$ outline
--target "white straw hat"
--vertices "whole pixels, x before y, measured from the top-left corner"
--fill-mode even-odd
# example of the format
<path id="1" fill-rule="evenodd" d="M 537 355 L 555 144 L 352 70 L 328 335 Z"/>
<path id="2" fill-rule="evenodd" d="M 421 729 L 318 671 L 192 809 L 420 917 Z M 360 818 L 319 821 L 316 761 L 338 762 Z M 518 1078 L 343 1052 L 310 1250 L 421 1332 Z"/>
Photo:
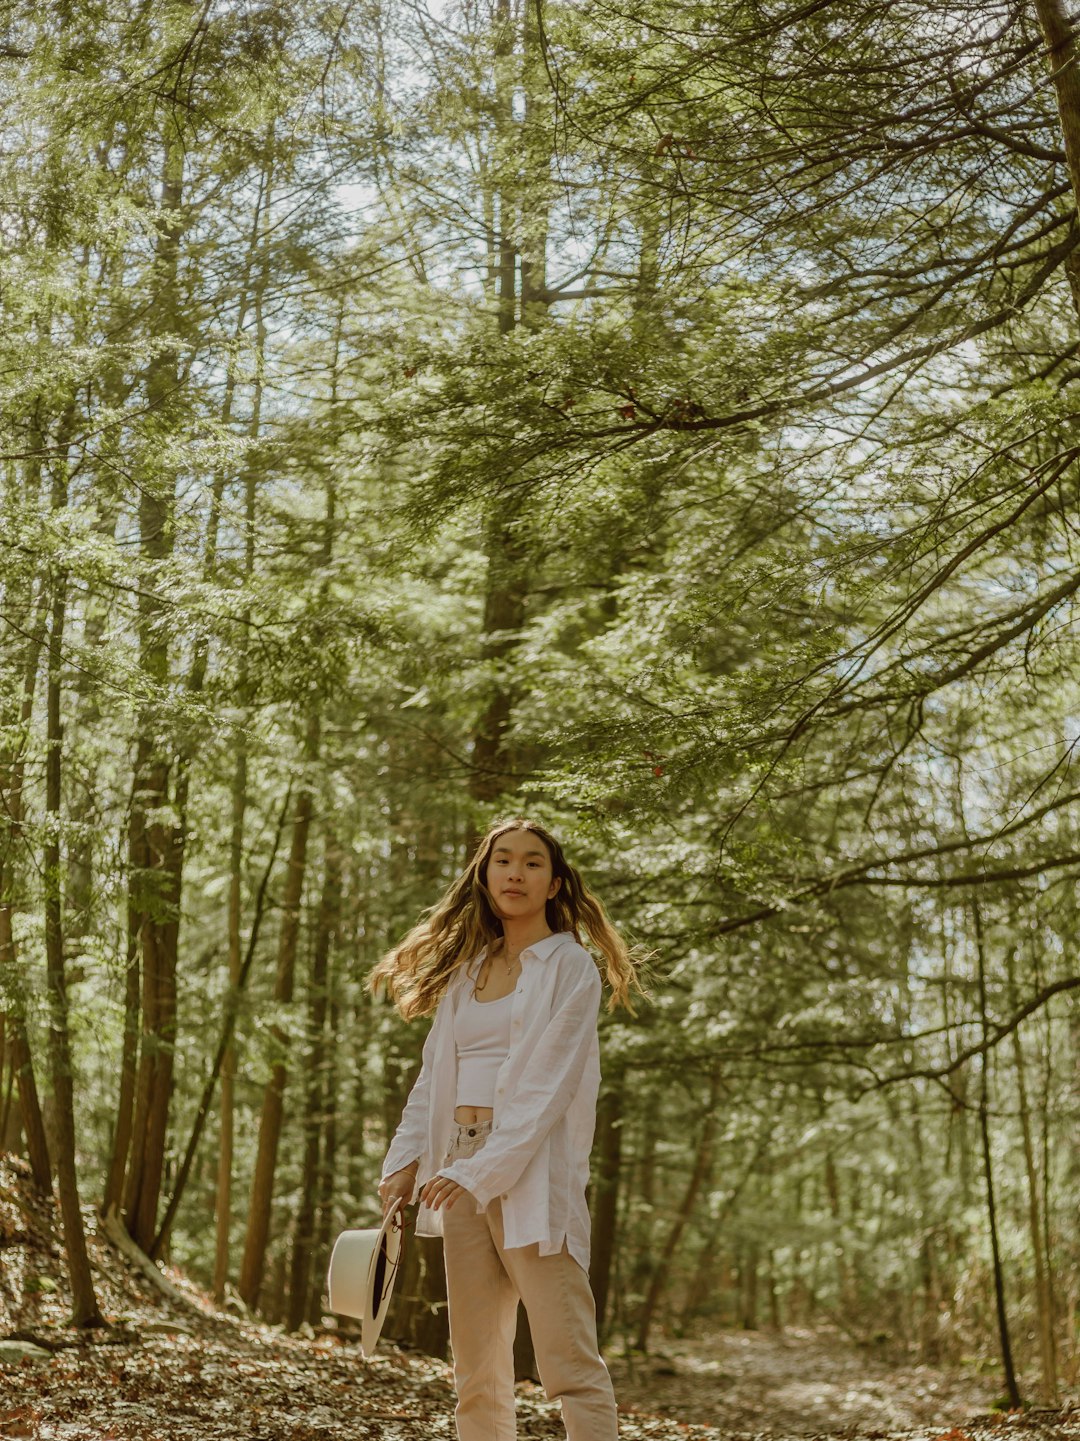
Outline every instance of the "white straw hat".
<path id="1" fill-rule="evenodd" d="M 328 1276 L 329 1309 L 336 1313 L 362 1319 L 361 1348 L 367 1357 L 375 1350 L 387 1312 L 394 1282 L 400 1263 L 404 1225 L 402 1202 L 395 1201 L 378 1229 L 346 1230 L 339 1235 L 332 1251 Z"/>

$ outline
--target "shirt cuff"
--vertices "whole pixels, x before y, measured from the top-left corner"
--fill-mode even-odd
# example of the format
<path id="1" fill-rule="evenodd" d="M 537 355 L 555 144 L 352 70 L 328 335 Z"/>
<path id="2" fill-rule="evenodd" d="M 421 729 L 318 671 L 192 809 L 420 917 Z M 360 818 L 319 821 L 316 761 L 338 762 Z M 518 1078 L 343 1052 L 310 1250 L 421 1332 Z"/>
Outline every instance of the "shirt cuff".
<path id="1" fill-rule="evenodd" d="M 483 1188 L 474 1189 L 476 1184 L 468 1169 L 468 1159 L 439 1169 L 436 1174 L 451 1180 L 465 1189 L 477 1201 L 477 1214 L 485 1214 L 488 1204 L 498 1192 L 489 1191 L 485 1194 Z"/>
<path id="2" fill-rule="evenodd" d="M 409 1169 L 415 1165 L 414 1176 L 414 1197 L 417 1189 L 415 1183 L 419 1177 L 420 1162 L 422 1158 L 417 1157 L 398 1164 L 390 1164 L 391 1156 L 387 1156 L 380 1178 L 380 1183 L 400 1171 Z"/>

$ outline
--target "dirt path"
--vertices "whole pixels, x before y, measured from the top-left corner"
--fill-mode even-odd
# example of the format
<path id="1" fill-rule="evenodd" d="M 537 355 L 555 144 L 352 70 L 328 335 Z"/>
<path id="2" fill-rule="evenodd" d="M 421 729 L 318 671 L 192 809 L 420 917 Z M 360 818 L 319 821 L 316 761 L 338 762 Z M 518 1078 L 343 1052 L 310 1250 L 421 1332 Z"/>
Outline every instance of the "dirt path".
<path id="1" fill-rule="evenodd" d="M 840 1334 L 788 1331 L 782 1334 L 726 1332 L 691 1341 L 671 1342 L 660 1355 L 634 1361 L 613 1352 L 607 1356 L 621 1406 L 736 1432 L 768 1432 L 791 1436 L 856 1429 L 867 1433 L 939 1426 L 945 1432 L 989 1410 L 1001 1387 L 996 1377 L 972 1373 L 948 1373 L 925 1366 L 898 1366 L 866 1355 Z"/>

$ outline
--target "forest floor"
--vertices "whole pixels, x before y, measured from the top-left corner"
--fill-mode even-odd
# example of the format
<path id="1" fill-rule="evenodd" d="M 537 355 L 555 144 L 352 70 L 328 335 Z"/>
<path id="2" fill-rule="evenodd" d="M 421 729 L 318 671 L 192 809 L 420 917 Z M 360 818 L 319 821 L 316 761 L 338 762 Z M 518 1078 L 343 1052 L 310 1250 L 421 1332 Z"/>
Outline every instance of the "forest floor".
<path id="1" fill-rule="evenodd" d="M 453 1394 L 447 1365 L 382 1343 L 375 1357 L 365 1360 L 355 1343 L 330 1334 L 303 1339 L 217 1308 L 180 1274 L 171 1272 L 172 1296 L 166 1296 L 112 1246 L 88 1213 L 89 1242 L 99 1302 L 111 1326 L 80 1336 L 65 1325 L 70 1306 L 54 1208 L 34 1197 L 18 1164 L 0 1155 L 0 1436 L 55 1441 L 333 1441 L 452 1441 Z M 620 1402 L 620 1436 L 628 1441 L 708 1441 L 712 1438 L 843 1437 L 847 1441 L 1003 1441 L 1007 1434 L 1028 1441 L 1080 1441 L 1080 1409 L 1008 1415 L 989 1412 L 988 1379 L 870 1360 L 846 1338 L 790 1332 L 779 1335 L 730 1333 L 664 1344 L 656 1354 L 631 1360 L 614 1349 L 608 1357 Z M 517 1393 L 521 1441 L 555 1441 L 564 1435 L 557 1412 L 539 1388 L 524 1383 Z"/>
<path id="2" fill-rule="evenodd" d="M 771 1433 L 785 1436 L 847 1434 L 867 1437 L 924 1431 L 937 1436 L 989 1414 L 1000 1389 L 999 1377 L 975 1373 L 971 1367 L 948 1370 L 876 1356 L 836 1330 L 788 1330 L 780 1332 L 721 1331 L 679 1340 L 663 1340 L 648 1358 L 624 1356 L 616 1349 L 606 1356 L 621 1404 L 694 1423 L 710 1425 L 731 1433 Z"/>

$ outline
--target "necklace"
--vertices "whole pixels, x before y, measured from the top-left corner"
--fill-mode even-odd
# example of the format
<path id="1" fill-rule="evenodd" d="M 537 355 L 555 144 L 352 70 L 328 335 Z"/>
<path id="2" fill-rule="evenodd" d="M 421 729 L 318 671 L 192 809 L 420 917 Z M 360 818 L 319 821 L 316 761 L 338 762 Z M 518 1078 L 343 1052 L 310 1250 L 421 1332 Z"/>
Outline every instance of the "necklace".
<path id="1" fill-rule="evenodd" d="M 513 967 L 524 947 L 522 947 L 511 956 L 507 953 L 504 957 L 507 977 L 511 975 Z M 490 978 L 494 957 L 488 957 L 487 970 L 483 984 L 477 983 L 474 987 L 474 991 L 478 993 L 486 989 Z"/>

